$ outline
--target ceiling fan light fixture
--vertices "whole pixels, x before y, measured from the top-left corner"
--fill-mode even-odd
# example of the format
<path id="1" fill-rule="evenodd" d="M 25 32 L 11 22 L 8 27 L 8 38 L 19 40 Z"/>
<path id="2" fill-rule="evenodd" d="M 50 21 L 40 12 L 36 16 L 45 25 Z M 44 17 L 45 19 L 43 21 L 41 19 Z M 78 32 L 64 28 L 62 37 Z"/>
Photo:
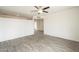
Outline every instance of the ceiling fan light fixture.
<path id="1" fill-rule="evenodd" d="M 44 12 L 42 10 L 38 10 L 38 14 L 39 12 L 40 14 Z"/>

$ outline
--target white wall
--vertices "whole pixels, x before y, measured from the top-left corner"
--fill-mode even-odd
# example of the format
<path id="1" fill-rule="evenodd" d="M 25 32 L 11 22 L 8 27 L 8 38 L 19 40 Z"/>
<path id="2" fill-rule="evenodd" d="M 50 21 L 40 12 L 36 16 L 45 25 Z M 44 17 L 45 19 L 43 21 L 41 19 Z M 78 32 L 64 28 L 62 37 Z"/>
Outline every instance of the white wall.
<path id="1" fill-rule="evenodd" d="M 44 20 L 44 33 L 49 35 L 58 37 L 67 39 L 77 41 L 79 41 L 79 7 L 76 7 L 68 9 L 58 12 L 50 14 L 52 15 L 47 15 Z M 52 11 L 53 11 L 53 10 L 52 9 Z"/>
<path id="2" fill-rule="evenodd" d="M 30 35 L 32 35 L 34 32 L 34 25 L 33 20 L 25 20 L 19 19 L 5 18 L 0 18 L 0 41 L 10 40 L 13 39 L 25 36 Z"/>

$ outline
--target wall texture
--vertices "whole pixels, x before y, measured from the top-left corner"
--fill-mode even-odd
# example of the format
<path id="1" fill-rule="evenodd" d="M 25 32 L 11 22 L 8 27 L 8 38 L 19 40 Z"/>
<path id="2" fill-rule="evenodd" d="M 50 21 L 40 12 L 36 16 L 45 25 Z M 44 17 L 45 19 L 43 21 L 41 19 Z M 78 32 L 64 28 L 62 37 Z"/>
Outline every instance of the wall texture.
<path id="1" fill-rule="evenodd" d="M 76 41 L 79 41 L 79 7 L 73 7 L 75 8 L 70 8 L 65 10 L 53 13 L 51 14 L 53 15 L 48 15 L 45 17 L 44 24 L 44 33 L 49 35 L 63 38 Z"/>
<path id="2" fill-rule="evenodd" d="M 23 36 L 32 35 L 34 32 L 34 25 L 33 20 L 25 20 L 19 19 L 5 18 L 0 18 L 0 41 L 10 40 L 13 39 L 18 38 Z"/>

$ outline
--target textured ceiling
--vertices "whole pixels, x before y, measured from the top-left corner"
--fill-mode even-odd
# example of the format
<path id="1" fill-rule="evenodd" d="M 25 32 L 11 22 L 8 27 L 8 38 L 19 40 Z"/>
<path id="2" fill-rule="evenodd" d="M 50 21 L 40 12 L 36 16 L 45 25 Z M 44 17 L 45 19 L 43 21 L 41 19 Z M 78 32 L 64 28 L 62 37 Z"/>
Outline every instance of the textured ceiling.
<path id="1" fill-rule="evenodd" d="M 13 15 L 14 13 L 16 17 L 17 16 L 21 15 L 27 17 L 27 18 L 31 19 L 34 14 L 33 14 L 32 10 L 36 10 L 37 9 L 32 6 L 0 6 L 0 11 L 6 13 L 11 13 L 11 11 Z M 52 13 L 56 12 L 67 9 L 67 8 L 71 8 L 73 6 L 68 7 L 70 6 L 50 6 L 50 9 L 46 10 L 50 13 L 44 14 L 46 13 L 42 14 L 42 16 L 46 15 L 50 15 Z M 43 7 L 45 7 L 44 5 Z M 36 15 L 36 14 L 35 13 L 35 15 Z"/>

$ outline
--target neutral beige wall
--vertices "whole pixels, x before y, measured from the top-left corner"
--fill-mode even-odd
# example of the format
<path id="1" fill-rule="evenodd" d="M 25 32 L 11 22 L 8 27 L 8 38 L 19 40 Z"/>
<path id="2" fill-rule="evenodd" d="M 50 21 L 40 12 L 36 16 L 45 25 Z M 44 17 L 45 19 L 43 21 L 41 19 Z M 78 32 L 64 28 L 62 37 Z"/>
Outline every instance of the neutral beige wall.
<path id="1" fill-rule="evenodd" d="M 63 38 L 76 41 L 79 41 L 79 7 L 76 7 L 68 9 L 58 12 L 54 13 L 50 15 L 48 15 L 45 17 L 44 24 L 44 33 L 49 35 Z"/>
<path id="2" fill-rule="evenodd" d="M 44 26 L 43 19 L 38 19 L 37 22 L 37 30 L 42 31 L 44 30 L 43 24 Z"/>

